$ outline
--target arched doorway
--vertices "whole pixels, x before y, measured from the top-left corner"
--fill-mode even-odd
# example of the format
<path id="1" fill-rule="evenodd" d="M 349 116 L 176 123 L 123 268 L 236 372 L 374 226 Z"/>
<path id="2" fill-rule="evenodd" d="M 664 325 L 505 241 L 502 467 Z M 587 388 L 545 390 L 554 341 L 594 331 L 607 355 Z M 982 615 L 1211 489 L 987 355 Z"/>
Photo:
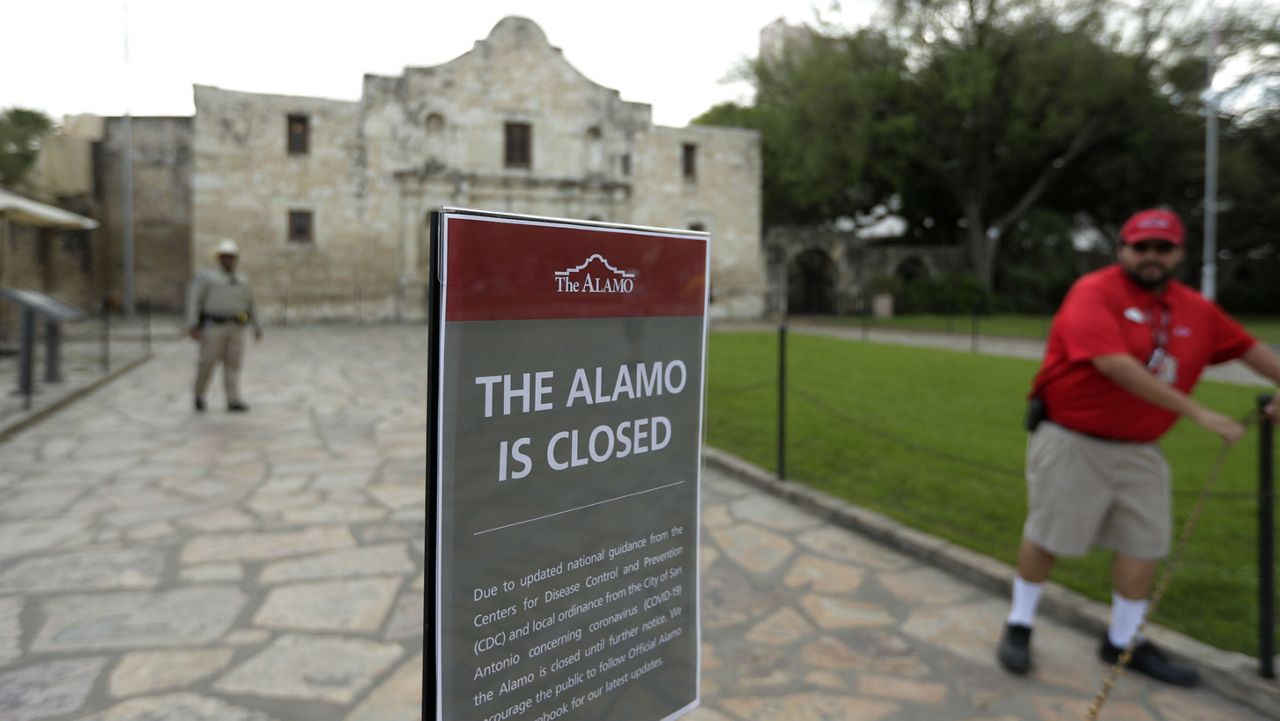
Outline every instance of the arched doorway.
<path id="1" fill-rule="evenodd" d="M 917 256 L 912 256 L 903 260 L 897 267 L 895 273 L 902 281 L 904 285 L 909 285 L 919 280 L 927 280 L 930 274 L 927 266 L 923 260 Z"/>
<path id="2" fill-rule="evenodd" d="M 836 269 L 834 261 L 824 250 L 810 248 L 795 257 L 788 266 L 788 312 L 794 314 L 831 314 L 835 312 L 835 283 Z"/>

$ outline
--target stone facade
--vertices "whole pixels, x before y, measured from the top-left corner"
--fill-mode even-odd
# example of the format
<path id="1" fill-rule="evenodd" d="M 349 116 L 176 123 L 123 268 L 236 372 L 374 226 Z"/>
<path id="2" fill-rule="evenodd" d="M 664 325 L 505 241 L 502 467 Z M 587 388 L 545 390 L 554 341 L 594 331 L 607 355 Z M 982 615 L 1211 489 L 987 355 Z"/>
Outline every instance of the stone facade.
<path id="1" fill-rule="evenodd" d="M 623 101 L 618 92 L 592 82 L 569 64 L 533 21 L 509 16 L 469 52 L 439 67 L 407 68 L 401 77 L 365 76 L 361 100 L 353 102 L 245 93 L 200 86 L 195 88 L 192 261 L 203 265 L 220 238 L 231 236 L 242 244 L 242 268 L 253 277 L 264 316 L 315 317 L 412 317 L 424 311 L 428 211 L 445 206 L 703 230 L 711 232 L 713 314 L 749 317 L 763 313 L 766 286 L 761 248 L 761 165 L 758 133 L 746 130 L 695 126 L 677 129 L 653 125 L 650 105 Z"/>
<path id="2" fill-rule="evenodd" d="M 813 226 L 772 226 L 763 240 L 767 256 L 769 284 L 767 301 L 769 314 L 778 314 L 786 310 L 796 313 L 832 313 L 847 314 L 867 311 L 870 296 L 882 280 L 895 277 L 908 282 L 915 279 L 964 272 L 967 268 L 963 249 L 955 246 L 929 246 L 904 244 L 895 239 L 869 239 L 860 237 L 856 231 L 840 231 L 832 228 Z"/>

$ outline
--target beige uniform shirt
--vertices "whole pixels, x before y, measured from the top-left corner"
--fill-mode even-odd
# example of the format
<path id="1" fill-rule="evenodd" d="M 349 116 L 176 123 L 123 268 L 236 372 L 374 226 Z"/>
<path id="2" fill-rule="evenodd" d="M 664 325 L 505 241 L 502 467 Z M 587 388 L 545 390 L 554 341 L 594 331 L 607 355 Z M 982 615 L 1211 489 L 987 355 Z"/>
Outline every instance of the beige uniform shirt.
<path id="1" fill-rule="evenodd" d="M 242 273 L 229 274 L 220 267 L 204 269 L 198 272 L 191 285 L 188 299 L 186 316 L 187 326 L 192 327 L 199 325 L 201 314 L 224 317 L 234 317 L 245 313 L 248 321 L 256 328 L 258 324 L 254 312 L 254 305 L 251 287 L 247 276 Z"/>

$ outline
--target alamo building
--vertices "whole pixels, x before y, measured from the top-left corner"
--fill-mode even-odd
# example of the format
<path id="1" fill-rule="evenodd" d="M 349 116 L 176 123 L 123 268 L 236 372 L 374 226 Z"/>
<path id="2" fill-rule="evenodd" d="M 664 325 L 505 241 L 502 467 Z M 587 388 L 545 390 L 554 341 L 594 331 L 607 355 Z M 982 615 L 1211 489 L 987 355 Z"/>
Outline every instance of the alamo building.
<path id="1" fill-rule="evenodd" d="M 439 66 L 406 68 L 400 77 L 365 75 L 360 101 L 250 93 L 196 85 L 194 117 L 133 118 L 137 298 L 153 298 L 158 307 L 177 307 L 193 270 L 211 262 L 213 249 L 224 236 L 237 239 L 264 319 L 421 318 L 426 307 L 428 211 L 445 206 L 711 232 L 711 310 L 716 317 L 753 317 L 764 313 L 766 285 L 762 248 L 760 139 L 756 131 L 702 126 L 675 128 L 654 125 L 650 104 L 623 101 L 618 91 L 594 83 L 569 64 L 533 21 L 507 16 L 468 52 Z M 120 177 L 124 136 L 122 119 L 106 118 L 93 149 L 95 199 L 91 213 L 102 221 L 100 255 L 111 288 L 118 288 L 121 221 Z"/>

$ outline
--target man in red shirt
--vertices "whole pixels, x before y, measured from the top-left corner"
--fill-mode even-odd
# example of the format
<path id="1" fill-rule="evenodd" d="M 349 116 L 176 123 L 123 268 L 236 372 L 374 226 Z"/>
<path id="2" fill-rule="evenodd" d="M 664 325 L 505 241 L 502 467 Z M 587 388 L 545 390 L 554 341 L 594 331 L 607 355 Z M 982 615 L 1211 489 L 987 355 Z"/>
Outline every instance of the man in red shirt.
<path id="1" fill-rule="evenodd" d="M 1231 444 L 1243 436 L 1244 428 L 1230 417 L 1205 408 L 1189 396 L 1206 366 L 1236 359 L 1280 385 L 1280 360 L 1217 306 L 1172 277 L 1184 258 L 1184 226 L 1176 214 L 1159 208 L 1136 213 L 1122 226 L 1116 264 L 1079 278 L 1068 293 L 1052 324 L 1043 364 L 1032 385 L 1032 406 L 1041 418 L 1029 440 L 1027 458 L 1028 509 L 1014 582 L 1012 607 L 996 656 L 1008 671 L 1025 674 L 1031 667 L 1030 634 L 1040 593 L 1057 556 L 1082 556 L 1095 544 L 1114 550 L 1112 622 L 1098 650 L 1102 660 L 1114 663 L 1135 636 L 1145 614 L 1159 560 L 1168 554 L 1171 534 L 1170 472 L 1156 441 L 1182 416 Z M 1163 682 L 1189 686 L 1198 682 L 1196 669 L 1171 660 L 1149 642 L 1139 640 L 1130 667 Z M 1273 420 L 1280 417 L 1279 396 L 1265 410 Z"/>

